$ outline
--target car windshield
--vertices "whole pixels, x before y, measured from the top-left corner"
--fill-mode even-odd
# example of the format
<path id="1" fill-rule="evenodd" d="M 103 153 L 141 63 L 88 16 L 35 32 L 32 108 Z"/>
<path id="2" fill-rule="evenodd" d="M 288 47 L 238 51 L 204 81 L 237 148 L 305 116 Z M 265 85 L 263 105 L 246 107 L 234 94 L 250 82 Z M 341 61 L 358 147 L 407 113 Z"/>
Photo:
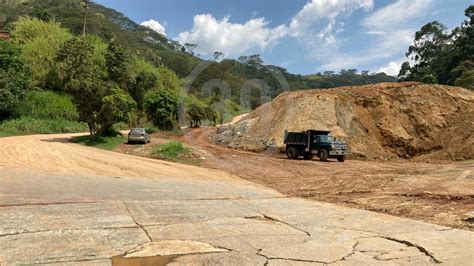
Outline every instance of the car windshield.
<path id="1" fill-rule="evenodd" d="M 333 137 L 325 135 L 321 135 L 323 136 L 320 136 L 320 141 L 323 142 L 332 142 L 334 141 Z"/>
<path id="2" fill-rule="evenodd" d="M 134 128 L 136 129 L 132 129 L 131 132 L 133 134 L 140 134 L 144 133 L 144 129 L 142 128 Z"/>

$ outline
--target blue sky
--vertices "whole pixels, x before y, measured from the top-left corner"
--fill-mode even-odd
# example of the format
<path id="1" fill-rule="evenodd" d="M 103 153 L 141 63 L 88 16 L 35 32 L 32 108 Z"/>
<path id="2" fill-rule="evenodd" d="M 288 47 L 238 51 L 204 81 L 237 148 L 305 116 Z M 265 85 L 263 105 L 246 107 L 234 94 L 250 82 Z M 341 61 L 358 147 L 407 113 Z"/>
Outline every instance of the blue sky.
<path id="1" fill-rule="evenodd" d="M 236 58 L 241 55 L 261 54 L 266 64 L 274 64 L 287 68 L 291 73 L 308 74 L 329 70 L 338 71 L 342 69 L 354 68 L 376 72 L 383 71 L 389 74 L 397 74 L 400 65 L 405 59 L 404 55 L 416 31 L 427 22 L 438 20 L 450 29 L 460 25 L 464 18 L 464 11 L 473 0 L 239 0 L 96 0 L 96 2 L 120 11 L 138 23 L 142 23 L 174 40 L 184 43 L 196 43 L 198 46 L 195 52 L 208 59 L 214 51 L 224 52 L 227 58 Z"/>

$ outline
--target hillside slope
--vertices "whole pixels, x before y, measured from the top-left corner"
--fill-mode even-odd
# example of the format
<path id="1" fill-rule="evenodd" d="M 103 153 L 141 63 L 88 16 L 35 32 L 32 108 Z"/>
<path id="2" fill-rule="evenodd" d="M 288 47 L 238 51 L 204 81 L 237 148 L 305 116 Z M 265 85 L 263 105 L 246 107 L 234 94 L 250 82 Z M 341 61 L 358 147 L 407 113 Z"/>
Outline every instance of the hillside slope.
<path id="1" fill-rule="evenodd" d="M 163 64 L 171 69 L 181 77 L 187 76 L 194 66 L 200 62 L 200 59 L 181 51 L 181 45 L 175 41 L 169 39 L 165 36 L 138 24 L 121 13 L 113 9 L 105 7 L 99 4 L 91 3 L 87 16 L 87 33 L 97 35 L 102 38 L 107 39 L 113 36 L 132 54 L 139 55 L 156 64 Z M 21 16 L 25 16 L 36 17 L 43 20 L 54 20 L 61 23 L 63 27 L 67 28 L 73 33 L 77 35 L 83 33 L 84 9 L 81 4 L 82 0 L 0 0 L 0 30 L 4 30 L 9 31 L 13 29 L 15 21 Z"/>
<path id="2" fill-rule="evenodd" d="M 352 156 L 371 159 L 386 159 L 419 157 L 427 159 L 445 159 L 458 160 L 474 158 L 474 92 L 462 88 L 438 85 L 430 85 L 415 83 L 380 83 L 382 84 L 352 87 L 346 87 L 324 90 L 307 90 L 282 93 L 271 102 L 260 107 L 239 123 L 222 128 L 214 138 L 217 143 L 236 148 L 259 151 L 274 147 L 283 147 L 283 139 L 284 131 L 300 131 L 308 129 L 320 129 L 331 130 L 333 135 L 344 140 L 349 144 Z"/>
<path id="3" fill-rule="evenodd" d="M 157 65 L 163 65 L 171 69 L 181 78 L 187 77 L 198 64 L 204 61 L 185 49 L 177 42 L 146 27 L 140 25 L 123 14 L 115 10 L 92 2 L 87 14 L 87 33 L 97 35 L 106 40 L 113 35 L 130 54 L 141 56 Z M 193 89 L 200 93 L 200 89 L 204 83 L 212 79 L 224 80 L 232 88 L 233 98 L 237 99 L 240 95 L 240 89 L 246 81 L 256 79 L 264 80 L 270 87 L 272 97 L 286 89 L 274 76 L 272 72 L 277 71 L 281 72 L 289 87 L 295 89 L 308 87 L 313 88 L 326 88 L 330 87 L 374 83 L 386 81 L 396 81 L 396 79 L 383 73 L 373 74 L 359 74 L 349 71 L 343 71 L 339 74 L 332 73 L 327 75 L 323 74 L 307 76 L 293 74 L 281 67 L 270 65 L 264 65 L 258 55 L 241 56 L 247 60 L 226 59 L 220 62 L 213 62 L 207 69 L 203 71 L 193 85 Z M 55 20 L 76 35 L 83 34 L 84 10 L 81 4 L 82 0 L 0 0 L 0 31 L 11 31 L 14 26 L 14 22 L 21 16 L 35 17 L 44 20 Z M 249 59 L 256 59 L 256 63 Z"/>

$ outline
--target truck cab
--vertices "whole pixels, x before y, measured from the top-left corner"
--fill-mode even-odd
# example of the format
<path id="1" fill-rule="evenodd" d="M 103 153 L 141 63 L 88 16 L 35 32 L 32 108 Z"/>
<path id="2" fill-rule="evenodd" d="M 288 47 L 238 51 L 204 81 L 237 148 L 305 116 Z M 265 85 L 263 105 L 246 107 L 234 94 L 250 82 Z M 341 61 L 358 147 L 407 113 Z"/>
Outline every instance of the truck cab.
<path id="1" fill-rule="evenodd" d="M 330 131 L 318 130 L 307 130 L 302 132 L 286 132 L 285 135 L 284 142 L 286 146 L 286 153 L 289 159 L 297 159 L 302 156 L 305 159 L 312 159 L 314 155 L 318 156 L 321 161 L 327 161 L 328 158 L 335 158 L 340 162 L 344 162 L 349 149 L 346 144 L 329 135 Z"/>

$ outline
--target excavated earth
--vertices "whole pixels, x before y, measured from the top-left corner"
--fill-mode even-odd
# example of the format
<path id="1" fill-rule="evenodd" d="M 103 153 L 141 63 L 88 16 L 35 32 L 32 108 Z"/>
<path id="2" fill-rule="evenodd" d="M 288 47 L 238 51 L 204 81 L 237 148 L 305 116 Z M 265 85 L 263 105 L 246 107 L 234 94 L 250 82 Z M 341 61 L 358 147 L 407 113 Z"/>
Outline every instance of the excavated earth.
<path id="1" fill-rule="evenodd" d="M 375 160 L 386 160 L 402 158 L 413 158 L 424 161 L 441 160 L 468 160 L 474 158 L 474 92 L 458 87 L 404 82 L 406 83 L 385 83 L 363 86 L 345 87 L 323 90 L 309 90 L 284 92 L 272 101 L 261 106 L 238 123 L 228 125 L 220 129 L 213 139 L 215 143 L 229 147 L 253 151 L 275 150 L 283 148 L 284 131 L 302 131 L 308 129 L 330 130 L 332 135 L 348 143 L 352 158 Z"/>

